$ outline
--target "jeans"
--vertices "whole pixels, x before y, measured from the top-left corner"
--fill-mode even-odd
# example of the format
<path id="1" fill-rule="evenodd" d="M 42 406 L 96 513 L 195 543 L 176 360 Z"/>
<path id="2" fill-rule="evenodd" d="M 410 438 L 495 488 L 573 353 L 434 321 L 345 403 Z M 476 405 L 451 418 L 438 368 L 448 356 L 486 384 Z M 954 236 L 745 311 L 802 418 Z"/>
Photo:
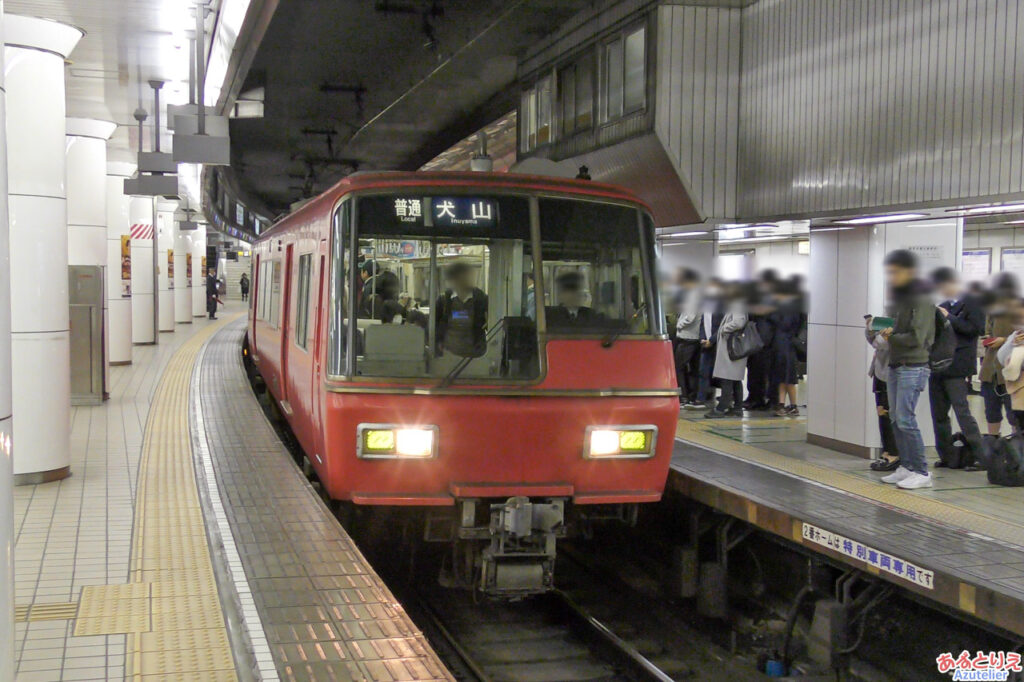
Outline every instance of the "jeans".
<path id="1" fill-rule="evenodd" d="M 928 470 L 924 452 L 924 444 L 916 416 L 916 408 L 919 397 L 926 388 L 931 370 L 926 366 L 901 366 L 891 368 L 887 385 L 891 407 L 893 424 L 901 465 L 912 472 L 927 475 Z"/>
<path id="2" fill-rule="evenodd" d="M 973 452 L 981 454 L 983 445 L 980 431 L 977 422 L 971 413 L 967 398 L 968 385 L 964 377 L 943 377 L 931 376 L 929 380 L 929 396 L 937 449 L 940 460 L 948 461 L 953 447 L 951 422 L 949 414 L 951 407 L 955 415 L 959 426 Z"/>

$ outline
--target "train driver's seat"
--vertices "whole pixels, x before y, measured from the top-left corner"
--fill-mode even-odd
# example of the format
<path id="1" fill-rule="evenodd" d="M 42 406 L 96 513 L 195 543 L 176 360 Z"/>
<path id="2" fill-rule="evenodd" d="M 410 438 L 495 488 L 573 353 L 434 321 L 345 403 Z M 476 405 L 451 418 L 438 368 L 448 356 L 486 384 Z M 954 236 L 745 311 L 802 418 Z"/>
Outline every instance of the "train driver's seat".
<path id="1" fill-rule="evenodd" d="M 363 359 L 358 363 L 358 373 L 362 375 L 403 377 L 410 376 L 424 376 L 426 372 L 425 357 L 425 333 L 421 326 L 410 324 L 379 324 L 366 327 L 364 331 L 365 338 Z"/>

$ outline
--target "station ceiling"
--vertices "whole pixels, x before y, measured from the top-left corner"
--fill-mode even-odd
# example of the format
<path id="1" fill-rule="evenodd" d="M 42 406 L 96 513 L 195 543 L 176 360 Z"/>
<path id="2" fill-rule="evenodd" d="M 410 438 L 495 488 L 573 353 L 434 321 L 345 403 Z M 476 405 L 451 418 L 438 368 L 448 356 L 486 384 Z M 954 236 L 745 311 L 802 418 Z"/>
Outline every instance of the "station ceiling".
<path id="1" fill-rule="evenodd" d="M 247 205 L 274 216 L 287 210 L 291 203 L 320 192 L 353 170 L 416 169 L 465 136 L 508 113 L 517 104 L 508 86 L 514 82 L 518 57 L 526 47 L 552 33 L 573 14 L 590 4 L 590 0 L 375 0 L 291 0 L 278 5 L 241 91 L 264 93 L 263 117 L 231 120 L 232 155 L 231 182 Z"/>

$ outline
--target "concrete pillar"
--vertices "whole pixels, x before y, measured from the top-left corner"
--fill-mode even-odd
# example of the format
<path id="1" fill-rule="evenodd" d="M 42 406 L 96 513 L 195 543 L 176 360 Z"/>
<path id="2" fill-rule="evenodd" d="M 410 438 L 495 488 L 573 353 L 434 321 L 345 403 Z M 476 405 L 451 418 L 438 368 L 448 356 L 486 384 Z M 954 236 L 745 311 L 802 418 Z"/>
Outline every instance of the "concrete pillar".
<path id="1" fill-rule="evenodd" d="M 155 330 L 155 301 L 153 251 L 154 237 L 154 203 L 152 197 L 142 197 L 132 196 L 129 205 L 129 216 L 131 236 L 130 242 L 132 309 L 132 343 L 138 345 L 156 343 Z"/>
<path id="2" fill-rule="evenodd" d="M 203 317 L 207 315 L 206 308 L 206 274 L 203 266 L 206 258 L 206 249 L 207 245 L 205 225 L 201 225 L 193 232 L 192 241 L 192 313 L 194 317 Z"/>
<path id="3" fill-rule="evenodd" d="M 135 164 L 125 162 L 112 162 L 107 164 L 105 183 L 106 203 L 106 256 L 107 262 L 106 277 L 107 315 L 105 337 L 107 344 L 110 365 L 115 366 L 132 364 L 132 320 L 130 254 L 130 222 L 129 209 L 131 198 L 123 194 L 123 180 L 135 173 Z"/>
<path id="4" fill-rule="evenodd" d="M 5 126 L 6 96 L 2 55 L 0 55 L 0 680 L 14 680 L 14 559 L 13 486 L 13 468 L 11 455 L 12 407 L 11 402 L 10 265 L 8 223 L 6 133 Z M 2 0 L 0 0 L 0 37 L 2 34 Z"/>
<path id="5" fill-rule="evenodd" d="M 5 61 L 7 102 L 7 150 L 11 252 L 18 255 L 11 259 L 11 336 L 13 413 L 17 415 L 14 425 L 14 472 L 17 483 L 52 481 L 70 473 L 70 371 L 69 348 L 68 241 L 65 183 L 66 178 L 64 61 L 83 34 L 79 30 L 57 22 L 15 15 L 5 15 Z"/>
<path id="6" fill-rule="evenodd" d="M 174 270 L 174 249 L 175 243 L 174 212 L 177 208 L 177 203 L 158 198 L 156 212 L 157 248 L 158 326 L 161 333 L 174 331 L 175 323 L 175 297 L 173 268 Z"/>
<path id="7" fill-rule="evenodd" d="M 886 302 L 883 261 L 886 254 L 894 249 L 910 249 L 919 255 L 923 277 L 939 266 L 958 267 L 962 246 L 962 218 L 856 227 L 848 230 L 811 230 L 809 277 L 808 374 L 807 441 L 866 458 L 881 446 L 873 397 L 867 372 L 872 352 L 864 337 L 864 314 L 884 315 Z M 934 444 L 927 393 L 919 400 L 917 414 L 926 446 Z"/>
<path id="8" fill-rule="evenodd" d="M 193 315 L 192 290 L 192 278 L 188 276 L 188 265 L 191 261 L 193 230 L 183 231 L 179 229 L 179 224 L 175 224 L 175 233 L 174 258 L 175 259 L 174 276 L 175 322 L 179 324 L 191 324 Z"/>
<path id="9" fill-rule="evenodd" d="M 105 269 L 107 264 L 106 241 L 106 142 L 116 129 L 116 123 L 95 119 L 67 118 L 66 123 L 67 205 L 68 235 L 68 265 L 89 265 Z M 102 314 L 104 394 L 110 384 L 109 369 L 109 344 L 107 333 L 107 298 L 105 294 Z"/>

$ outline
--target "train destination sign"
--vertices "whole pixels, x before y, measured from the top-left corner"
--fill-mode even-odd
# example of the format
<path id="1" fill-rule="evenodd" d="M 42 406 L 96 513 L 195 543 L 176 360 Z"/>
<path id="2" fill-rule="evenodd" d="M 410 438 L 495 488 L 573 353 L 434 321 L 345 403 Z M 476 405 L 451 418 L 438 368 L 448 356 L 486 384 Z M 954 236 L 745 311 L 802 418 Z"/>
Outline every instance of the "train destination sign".
<path id="1" fill-rule="evenodd" d="M 424 223 L 424 212 L 425 204 L 429 206 L 431 222 L 436 227 L 492 227 L 496 224 L 497 214 L 495 202 L 491 200 L 472 197 L 454 196 L 452 197 L 435 197 L 426 201 L 416 198 L 398 197 L 394 199 L 394 218 L 400 222 L 420 224 Z"/>

